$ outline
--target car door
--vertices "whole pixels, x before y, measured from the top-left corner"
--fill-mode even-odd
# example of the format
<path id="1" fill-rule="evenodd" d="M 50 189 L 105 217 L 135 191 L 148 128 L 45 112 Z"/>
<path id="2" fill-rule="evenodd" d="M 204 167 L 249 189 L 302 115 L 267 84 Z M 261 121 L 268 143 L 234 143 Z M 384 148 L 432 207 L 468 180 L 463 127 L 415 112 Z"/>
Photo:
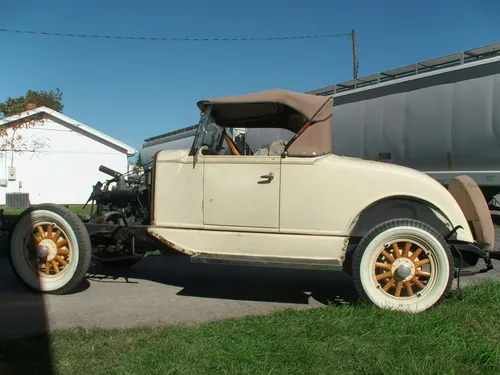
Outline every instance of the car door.
<path id="1" fill-rule="evenodd" d="M 254 228 L 262 228 L 278 231 L 279 227 L 280 170 L 281 161 L 279 156 L 210 155 L 204 156 L 203 209 L 204 226 Z"/>

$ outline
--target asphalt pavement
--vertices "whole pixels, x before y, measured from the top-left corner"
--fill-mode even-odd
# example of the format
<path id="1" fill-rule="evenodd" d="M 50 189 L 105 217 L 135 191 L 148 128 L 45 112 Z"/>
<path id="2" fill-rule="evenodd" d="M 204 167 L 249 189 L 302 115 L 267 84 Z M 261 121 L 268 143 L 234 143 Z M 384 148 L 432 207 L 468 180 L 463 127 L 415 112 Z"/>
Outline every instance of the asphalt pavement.
<path id="1" fill-rule="evenodd" d="M 147 257 L 129 270 L 113 270 L 99 265 L 75 293 L 62 296 L 42 295 L 31 291 L 22 285 L 13 274 L 8 261 L 0 257 L 0 338 L 14 337 L 35 333 L 47 334 L 56 329 L 80 327 L 123 328 L 162 324 L 193 324 L 217 320 L 264 314 L 285 309 L 309 309 L 329 303 L 347 303 L 357 296 L 351 281 L 346 274 L 324 271 L 303 271 L 279 269 L 192 264 L 187 257 L 180 255 Z M 494 261 L 495 269 L 487 273 L 461 278 L 461 286 L 490 277 L 500 278 L 500 262 Z M 497 241 L 500 245 L 500 233 L 497 233 Z"/>

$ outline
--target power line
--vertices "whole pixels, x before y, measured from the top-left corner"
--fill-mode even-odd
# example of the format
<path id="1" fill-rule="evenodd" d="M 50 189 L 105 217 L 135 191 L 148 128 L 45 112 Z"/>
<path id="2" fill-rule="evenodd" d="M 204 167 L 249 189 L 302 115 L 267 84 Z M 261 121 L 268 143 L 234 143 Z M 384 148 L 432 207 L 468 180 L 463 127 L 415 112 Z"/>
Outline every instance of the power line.
<path id="1" fill-rule="evenodd" d="M 28 30 L 6 29 L 0 28 L 0 32 L 5 32 L 23 34 L 27 34 L 51 36 L 73 37 L 82 38 L 112 39 L 133 40 L 165 41 L 176 42 L 213 42 L 248 41 L 265 41 L 288 40 L 311 39 L 321 39 L 347 36 L 351 37 L 351 33 L 344 33 L 320 35 L 289 36 L 279 37 L 264 37 L 220 38 L 185 38 L 163 37 L 151 37 L 129 36 L 96 35 L 86 34 L 64 33 L 55 32 L 33 31 Z"/>

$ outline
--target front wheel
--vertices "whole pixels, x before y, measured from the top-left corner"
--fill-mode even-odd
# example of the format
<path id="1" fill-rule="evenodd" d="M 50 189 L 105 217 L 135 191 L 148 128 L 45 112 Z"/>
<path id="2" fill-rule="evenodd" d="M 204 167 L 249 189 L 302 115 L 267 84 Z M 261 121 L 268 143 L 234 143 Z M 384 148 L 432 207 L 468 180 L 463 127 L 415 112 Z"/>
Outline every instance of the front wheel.
<path id="1" fill-rule="evenodd" d="M 357 291 L 365 302 L 370 303 L 382 308 L 417 313 L 438 305 L 444 299 L 451 289 L 454 265 L 451 251 L 442 236 L 430 226 L 422 222 L 410 219 L 398 219 L 385 222 L 375 227 L 366 234 L 354 251 L 352 259 L 352 274 Z"/>
<path id="2" fill-rule="evenodd" d="M 70 292 L 82 282 L 90 266 L 91 256 L 91 242 L 86 228 L 77 215 L 65 207 L 53 204 L 42 204 L 31 207 L 22 214 L 11 235 L 10 246 L 10 261 L 15 273 L 22 283 L 35 290 L 53 294 L 65 294 Z"/>

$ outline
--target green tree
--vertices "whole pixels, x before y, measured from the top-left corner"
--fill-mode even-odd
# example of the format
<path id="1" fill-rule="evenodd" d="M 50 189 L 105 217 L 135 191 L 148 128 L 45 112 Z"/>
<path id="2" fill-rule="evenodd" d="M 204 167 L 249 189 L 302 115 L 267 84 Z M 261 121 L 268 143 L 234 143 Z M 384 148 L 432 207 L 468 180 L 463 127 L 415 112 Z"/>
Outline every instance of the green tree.
<path id="1" fill-rule="evenodd" d="M 136 163 L 136 165 L 140 167 L 141 166 L 142 166 L 141 154 L 139 151 Z"/>
<path id="2" fill-rule="evenodd" d="M 5 101 L 0 104 L 0 113 L 5 117 L 17 114 L 25 111 L 28 104 L 34 104 L 37 106 L 45 106 L 61 113 L 63 109 L 62 99 L 63 93 L 58 87 L 56 90 L 44 91 L 27 90 L 26 95 L 15 98 L 10 97 Z"/>

